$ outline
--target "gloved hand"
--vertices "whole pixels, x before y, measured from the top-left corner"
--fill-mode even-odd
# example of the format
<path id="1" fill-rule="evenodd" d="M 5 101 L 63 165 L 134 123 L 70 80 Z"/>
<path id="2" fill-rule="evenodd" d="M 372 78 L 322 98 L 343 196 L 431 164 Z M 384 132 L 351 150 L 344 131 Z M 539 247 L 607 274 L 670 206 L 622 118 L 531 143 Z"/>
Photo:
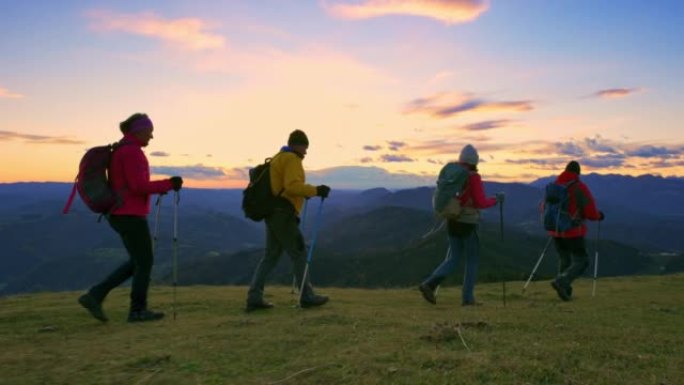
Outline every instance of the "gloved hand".
<path id="1" fill-rule="evenodd" d="M 499 192 L 495 194 L 496 199 L 497 203 L 503 203 L 505 200 L 505 193 L 503 192 Z"/>
<path id="2" fill-rule="evenodd" d="M 320 185 L 316 187 L 317 194 L 316 195 L 324 199 L 327 198 L 331 190 L 331 189 L 329 186 L 325 185 Z"/>
<path id="3" fill-rule="evenodd" d="M 599 211 L 599 221 L 603 221 L 605 217 L 604 213 L 601 211 Z"/>
<path id="4" fill-rule="evenodd" d="M 183 181 L 182 177 L 178 176 L 174 176 L 170 178 L 170 180 L 173 186 L 173 190 L 175 191 L 179 191 L 182 187 Z"/>

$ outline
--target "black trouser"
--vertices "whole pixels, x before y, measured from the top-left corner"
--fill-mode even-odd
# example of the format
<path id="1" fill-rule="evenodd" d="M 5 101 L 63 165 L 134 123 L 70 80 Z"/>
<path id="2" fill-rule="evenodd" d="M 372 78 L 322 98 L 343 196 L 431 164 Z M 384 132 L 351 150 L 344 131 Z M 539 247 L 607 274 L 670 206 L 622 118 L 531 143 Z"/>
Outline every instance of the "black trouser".
<path id="1" fill-rule="evenodd" d="M 147 294 L 150 281 L 150 276 L 153 263 L 153 257 L 152 242 L 146 217 L 137 216 L 111 215 L 108 219 L 111 226 L 120 236 L 129 255 L 129 260 L 116 269 L 101 282 L 89 290 L 90 294 L 101 303 L 110 291 L 132 277 L 132 285 L 130 297 L 130 311 L 137 311 L 147 309 Z"/>
<path id="2" fill-rule="evenodd" d="M 248 294 L 247 303 L 259 303 L 263 301 L 264 286 L 267 277 L 277 264 L 284 250 L 289 255 L 293 263 L 293 269 L 298 287 L 301 287 L 306 264 L 307 250 L 302 233 L 298 225 L 298 219 L 292 208 L 277 208 L 271 216 L 265 219 L 266 229 L 266 249 L 253 275 Z M 302 300 L 306 301 L 312 298 L 314 293 L 308 276 L 302 295 Z"/>
<path id="3" fill-rule="evenodd" d="M 584 237 L 577 237 L 575 238 L 554 238 L 555 244 L 559 257 L 559 269 L 557 279 L 563 286 L 570 286 L 573 281 L 585 271 L 589 264 L 588 254 L 586 250 L 585 241 Z"/>

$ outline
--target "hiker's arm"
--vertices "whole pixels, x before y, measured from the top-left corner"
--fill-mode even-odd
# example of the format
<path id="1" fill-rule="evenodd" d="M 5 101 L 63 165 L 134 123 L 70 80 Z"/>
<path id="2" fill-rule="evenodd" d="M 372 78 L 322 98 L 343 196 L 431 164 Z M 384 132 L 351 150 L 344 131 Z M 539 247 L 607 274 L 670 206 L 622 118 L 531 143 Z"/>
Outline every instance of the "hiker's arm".
<path id="1" fill-rule="evenodd" d="M 167 192 L 174 187 L 169 179 L 154 181 L 150 181 L 149 176 L 149 164 L 142 151 L 138 149 L 133 148 L 122 155 L 126 182 L 126 188 L 132 193 L 136 195 L 158 194 Z"/>
<path id="2" fill-rule="evenodd" d="M 170 179 L 165 179 L 153 181 L 149 181 L 147 190 L 149 194 L 161 194 L 169 192 L 173 189 L 173 184 Z"/>
<path id="3" fill-rule="evenodd" d="M 488 198 L 485 195 L 482 181 L 480 175 L 476 173 L 474 173 L 469 176 L 468 183 L 470 187 L 470 191 L 472 199 L 473 204 L 475 208 L 482 209 L 488 208 L 496 205 L 496 198 L 492 197 Z"/>
<path id="4" fill-rule="evenodd" d="M 583 196 L 582 208 L 582 217 L 591 220 L 600 220 L 600 213 L 596 206 L 595 201 L 590 191 L 583 183 L 580 187 L 581 192 Z"/>
<path id="5" fill-rule="evenodd" d="M 283 186 L 285 190 L 286 195 L 293 196 L 312 197 L 317 195 L 316 187 L 305 183 L 304 171 L 301 162 L 301 160 L 294 157 L 286 163 L 284 169 L 284 182 Z"/>

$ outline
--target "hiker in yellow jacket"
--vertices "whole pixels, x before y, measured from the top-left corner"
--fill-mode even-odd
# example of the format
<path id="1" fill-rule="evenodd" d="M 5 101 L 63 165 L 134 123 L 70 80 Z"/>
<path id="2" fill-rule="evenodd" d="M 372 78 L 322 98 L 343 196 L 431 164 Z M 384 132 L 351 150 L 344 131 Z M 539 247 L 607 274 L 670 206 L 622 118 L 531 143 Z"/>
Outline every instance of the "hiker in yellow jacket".
<path id="1" fill-rule="evenodd" d="M 270 167 L 271 188 L 273 195 L 282 197 L 281 204 L 275 208 L 274 213 L 265 219 L 266 231 L 266 250 L 253 275 L 248 293 L 246 311 L 251 311 L 271 308 L 275 305 L 263 300 L 264 284 L 268 275 L 276 265 L 284 250 L 292 260 L 298 287 L 302 287 L 301 283 L 306 265 L 306 248 L 303 236 L 298 225 L 300 221 L 299 216 L 304 203 L 304 199 L 316 196 L 326 198 L 330 192 L 330 187 L 323 185 L 315 186 L 305 183 L 305 175 L 302 162 L 308 150 L 309 142 L 305 133 L 300 130 L 295 130 L 289 136 L 287 146 L 282 147 L 279 153 L 271 160 Z M 303 308 L 320 306 L 328 302 L 328 297 L 315 294 L 311 285 L 307 278 L 301 298 L 300 304 Z"/>

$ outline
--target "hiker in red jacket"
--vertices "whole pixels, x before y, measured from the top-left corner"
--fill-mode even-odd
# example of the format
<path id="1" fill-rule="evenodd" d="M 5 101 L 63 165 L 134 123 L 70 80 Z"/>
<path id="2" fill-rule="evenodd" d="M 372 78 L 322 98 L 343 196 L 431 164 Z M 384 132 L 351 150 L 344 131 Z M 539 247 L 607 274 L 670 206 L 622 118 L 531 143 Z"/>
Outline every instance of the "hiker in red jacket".
<path id="1" fill-rule="evenodd" d="M 572 297 L 572 282 L 584 272 L 589 264 L 589 259 L 585 244 L 585 237 L 587 230 L 584 220 L 602 221 L 604 217 L 603 213 L 597 209 L 594 199 L 588 187 L 579 179 L 580 171 L 580 166 L 578 162 L 572 161 L 567 164 L 565 170 L 557 177 L 555 184 L 566 185 L 574 181 L 568 188 L 569 199 L 568 204 L 568 211 L 571 217 L 577 220 L 578 225 L 563 232 L 549 231 L 550 236 L 552 236 L 559 256 L 559 267 L 557 277 L 551 281 L 551 285 L 563 301 L 569 301 Z"/>
<path id="2" fill-rule="evenodd" d="M 147 216 L 150 210 L 150 194 L 164 194 L 171 190 L 177 191 L 181 189 L 183 181 L 181 177 L 175 176 L 169 179 L 150 181 L 149 163 L 142 149 L 148 145 L 153 136 L 153 123 L 146 114 L 137 113 L 120 123 L 120 129 L 124 136 L 116 150 L 112 155 L 109 171 L 109 180 L 112 190 L 118 192 L 123 199 L 122 204 L 114 208 L 107 217 L 109 224 L 120 236 L 129 255 L 129 259 L 102 281 L 80 297 L 78 301 L 93 317 L 105 323 L 108 319 L 101 307 L 102 302 L 111 290 L 132 277 L 128 322 L 140 322 L 162 319 L 165 313 L 152 311 L 147 308 L 147 295 L 153 261 L 152 241 L 147 220 Z"/>

